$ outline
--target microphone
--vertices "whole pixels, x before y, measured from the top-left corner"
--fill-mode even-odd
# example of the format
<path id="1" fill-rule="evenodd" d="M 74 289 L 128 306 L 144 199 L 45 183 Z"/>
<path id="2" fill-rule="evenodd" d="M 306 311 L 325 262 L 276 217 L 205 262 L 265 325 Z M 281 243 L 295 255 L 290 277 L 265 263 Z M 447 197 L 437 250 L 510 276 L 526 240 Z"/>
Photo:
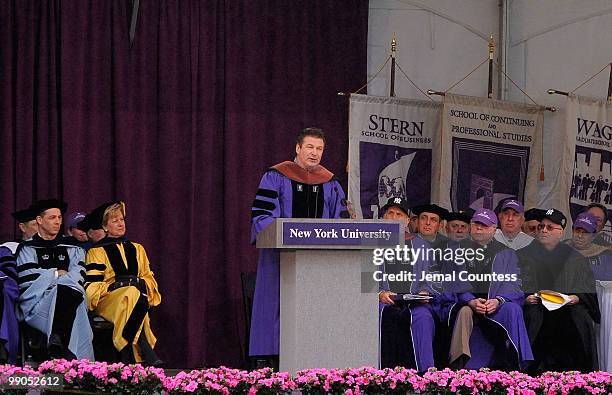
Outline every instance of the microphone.
<path id="1" fill-rule="evenodd" d="M 316 188 L 315 203 L 315 212 L 314 217 L 317 218 L 318 212 L 318 201 L 319 187 Z"/>
<path id="2" fill-rule="evenodd" d="M 346 208 L 347 208 L 348 204 L 348 200 L 345 198 L 341 198 L 340 201 L 341 206 L 344 207 L 345 209 L 341 210 L 340 214 L 340 218 L 345 219 L 349 219 L 351 218 L 351 214 Z M 334 190 L 338 199 L 339 195 L 340 197 L 339 192 L 337 186 L 334 186 Z"/>

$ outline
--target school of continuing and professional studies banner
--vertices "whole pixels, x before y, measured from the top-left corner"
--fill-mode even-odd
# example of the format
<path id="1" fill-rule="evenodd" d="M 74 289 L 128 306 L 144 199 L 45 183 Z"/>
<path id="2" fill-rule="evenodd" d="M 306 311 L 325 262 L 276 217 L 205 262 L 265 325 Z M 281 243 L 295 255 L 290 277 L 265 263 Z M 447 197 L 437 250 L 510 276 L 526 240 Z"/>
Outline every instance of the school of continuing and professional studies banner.
<path id="1" fill-rule="evenodd" d="M 612 105 L 603 101 L 572 95 L 568 95 L 566 114 L 566 120 L 568 148 L 564 156 L 567 160 L 563 169 L 566 189 L 569 193 L 568 205 L 573 219 L 590 203 L 599 203 L 612 210 Z M 606 230 L 610 231 L 610 224 L 608 220 Z"/>
<path id="2" fill-rule="evenodd" d="M 404 197 L 411 206 L 429 202 L 431 189 L 432 149 L 434 142 L 439 137 L 441 104 L 435 102 L 352 94 L 350 98 L 349 121 L 349 199 L 352 203 L 356 214 L 360 218 L 378 218 L 380 208 L 392 197 Z"/>
<path id="3" fill-rule="evenodd" d="M 535 207 L 536 201 L 542 155 L 543 108 L 524 104 L 481 98 L 455 95 L 446 93 L 444 100 L 442 119 L 442 136 L 434 150 L 433 165 L 433 177 L 439 177 L 439 183 L 434 185 L 431 198 L 439 204 L 453 210 L 463 210 L 469 207 L 494 209 L 500 200 L 507 197 L 515 197 L 524 202 L 526 207 Z"/>

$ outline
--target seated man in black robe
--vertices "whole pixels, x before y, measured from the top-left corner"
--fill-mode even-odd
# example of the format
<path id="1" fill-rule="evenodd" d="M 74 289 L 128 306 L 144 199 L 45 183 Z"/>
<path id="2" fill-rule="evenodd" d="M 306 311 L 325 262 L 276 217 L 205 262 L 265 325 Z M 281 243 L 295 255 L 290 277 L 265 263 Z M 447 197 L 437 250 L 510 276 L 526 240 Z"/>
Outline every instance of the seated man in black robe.
<path id="1" fill-rule="evenodd" d="M 560 242 L 568 219 L 559 210 L 551 209 L 543 212 L 541 222 L 538 227 L 537 239 L 528 246 L 518 251 L 520 271 L 526 296 L 524 311 L 525 321 L 535 360 L 531 368 L 531 374 L 547 370 L 579 370 L 585 372 L 597 370 L 597 354 L 594 322 L 600 322 L 600 313 L 598 305 L 593 274 L 586 260 L 569 246 Z M 542 304 L 542 299 L 536 294 L 543 290 L 550 290 L 569 295 L 569 302 L 561 307 L 550 311 Z"/>

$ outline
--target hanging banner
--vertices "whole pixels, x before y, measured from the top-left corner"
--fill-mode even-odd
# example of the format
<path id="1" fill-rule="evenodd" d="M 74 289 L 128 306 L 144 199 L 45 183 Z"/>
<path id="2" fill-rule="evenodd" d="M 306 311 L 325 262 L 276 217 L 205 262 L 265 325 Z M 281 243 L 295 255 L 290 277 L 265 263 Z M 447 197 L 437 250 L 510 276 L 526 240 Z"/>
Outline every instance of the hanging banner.
<path id="1" fill-rule="evenodd" d="M 349 119 L 349 199 L 358 218 L 378 218 L 380 209 L 392 197 L 403 197 L 412 206 L 429 202 L 431 189 L 432 148 L 439 132 L 441 104 L 435 102 L 352 94 L 350 98 Z"/>
<path id="2" fill-rule="evenodd" d="M 434 151 L 434 178 L 439 178 L 439 184 L 435 184 L 432 192 L 433 200 L 442 206 L 455 211 L 459 210 L 483 208 L 494 209 L 500 200 L 509 197 L 516 197 L 528 207 L 535 207 L 542 157 L 543 108 L 517 103 L 482 98 L 454 95 L 446 93 L 444 100 L 442 123 L 442 136 Z"/>
<path id="3" fill-rule="evenodd" d="M 566 113 L 567 135 L 570 141 L 568 154 L 569 162 L 563 168 L 569 191 L 569 208 L 573 219 L 591 203 L 598 203 L 604 205 L 608 210 L 612 209 L 612 106 L 604 101 L 569 95 Z M 611 232 L 610 215 L 603 230 Z"/>

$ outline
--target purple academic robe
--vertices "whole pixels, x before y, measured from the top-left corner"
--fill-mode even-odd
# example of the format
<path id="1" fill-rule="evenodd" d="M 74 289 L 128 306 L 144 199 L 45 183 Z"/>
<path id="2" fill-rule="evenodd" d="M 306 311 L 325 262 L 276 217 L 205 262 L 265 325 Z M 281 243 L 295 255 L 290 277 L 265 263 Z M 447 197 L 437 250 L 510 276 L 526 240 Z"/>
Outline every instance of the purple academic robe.
<path id="1" fill-rule="evenodd" d="M 429 281 L 422 281 L 423 274 L 431 273 L 432 262 L 426 260 L 419 257 L 411 268 L 416 280 L 410 283 L 407 291 L 413 294 L 425 291 L 434 296 L 433 300 L 426 304 L 418 302 L 406 302 L 400 301 L 392 305 L 379 304 L 380 312 L 380 352 L 381 368 L 392 368 L 399 366 L 415 369 L 421 373 L 434 366 L 434 349 L 433 345 L 436 328 L 437 314 L 439 303 L 439 294 Z M 405 242 L 415 250 L 428 248 L 430 244 L 418 237 Z M 387 282 L 380 283 L 380 290 L 390 290 L 396 292 L 402 292 L 402 290 L 397 290 Z"/>
<path id="2" fill-rule="evenodd" d="M 599 329 L 598 349 L 599 369 L 603 371 L 612 371 L 612 295 L 608 286 L 597 286 L 598 299 L 601 317 Z M 612 252 L 608 249 L 607 251 L 587 258 L 592 268 L 595 280 L 605 282 L 612 281 Z"/>
<path id="3" fill-rule="evenodd" d="M 586 258 L 590 264 L 594 275 L 595 280 L 604 281 L 612 281 L 612 251 L 609 250 L 605 252 L 597 255 L 591 256 Z"/>
<path id="4" fill-rule="evenodd" d="M 486 256 L 492 255 L 491 273 L 517 275 L 517 281 L 490 281 L 487 292 L 487 299 L 500 297 L 504 300 L 495 313 L 483 316 L 485 320 L 475 325 L 470 340 L 471 357 L 464 368 L 477 369 L 484 367 L 499 366 L 501 359 L 505 358 L 505 347 L 496 347 L 496 343 L 511 347 L 515 351 L 518 367 L 524 369 L 534 359 L 524 321 L 522 308 L 524 300 L 524 294 L 520 287 L 520 279 L 518 265 L 518 258 L 515 252 L 493 239 L 487 246 Z M 456 282 L 447 289 L 447 291 L 455 291 L 457 301 L 444 311 L 444 320 L 448 322 L 450 327 L 454 326 L 454 312 L 476 297 L 473 292 L 471 282 L 459 280 L 459 272 L 468 270 L 465 265 L 455 265 Z M 502 342 L 492 342 L 491 330 L 497 333 L 503 333 L 505 337 Z M 453 272 L 447 267 L 442 271 L 447 272 Z M 475 244 L 472 248 L 478 248 Z"/>
<path id="5" fill-rule="evenodd" d="M 19 294 L 19 290 L 17 282 L 17 276 L 15 260 L 10 250 L 5 247 L 0 247 L 0 273 L 2 288 L 2 306 L 0 328 L 0 339 L 5 343 L 9 358 L 10 363 L 15 364 L 17 356 L 19 337 L 18 323 L 15 311 L 15 302 Z"/>
<path id="6" fill-rule="evenodd" d="M 300 173 L 282 172 L 285 167 L 280 167 L 277 171 L 276 166 L 263 174 L 252 209 L 251 243 L 255 242 L 258 234 L 276 218 L 336 218 L 347 217 L 345 197 L 342 187 L 329 171 L 327 181 L 319 182 L 321 177 L 310 179 L 300 177 Z M 279 355 L 280 306 L 279 295 L 280 290 L 279 251 L 275 249 L 260 249 L 250 331 L 249 352 L 250 356 Z"/>

